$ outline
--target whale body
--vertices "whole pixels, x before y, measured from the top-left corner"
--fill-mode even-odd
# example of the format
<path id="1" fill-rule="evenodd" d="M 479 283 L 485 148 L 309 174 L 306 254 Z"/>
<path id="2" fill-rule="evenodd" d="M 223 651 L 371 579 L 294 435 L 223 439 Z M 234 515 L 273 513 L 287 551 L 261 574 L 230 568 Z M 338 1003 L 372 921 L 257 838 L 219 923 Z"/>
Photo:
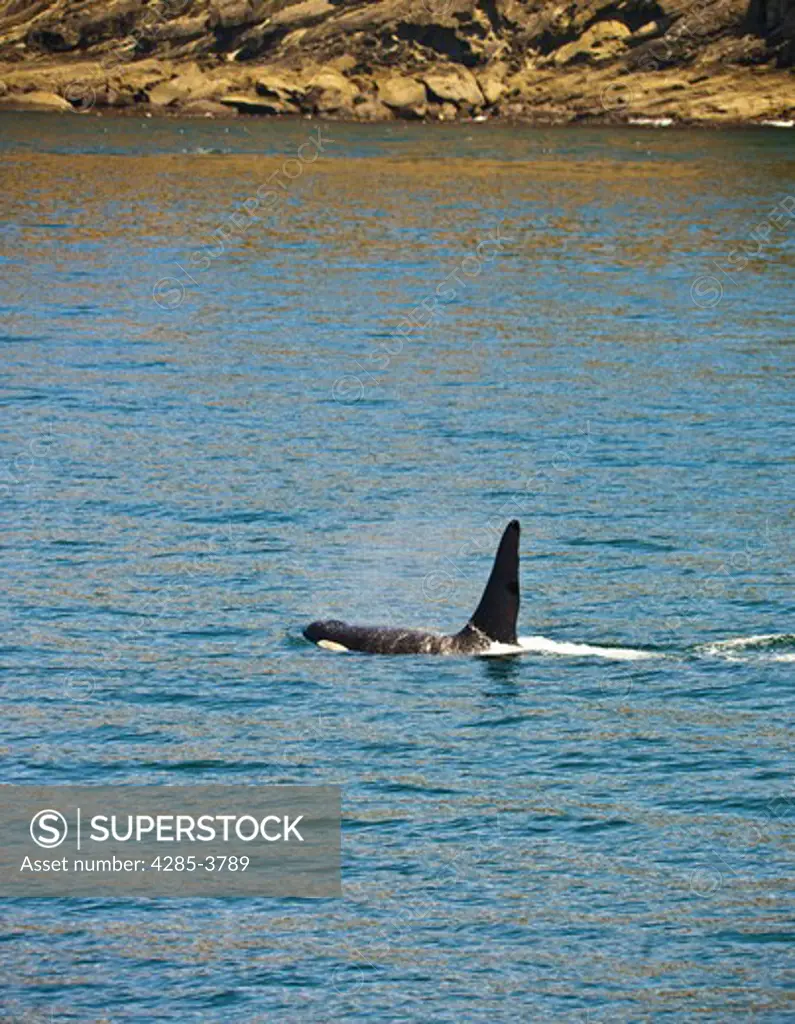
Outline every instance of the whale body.
<path id="1" fill-rule="evenodd" d="M 353 625 L 337 620 L 314 621 L 304 629 L 304 636 L 323 648 L 335 651 L 357 651 L 378 654 L 483 654 L 499 645 L 506 648 L 504 653 L 511 653 L 511 647 L 521 650 L 517 645 L 516 625 L 520 602 L 519 573 L 519 549 L 520 525 L 518 520 L 512 520 L 505 528 L 496 553 L 492 570 L 478 606 L 468 622 L 458 633 L 446 635 L 423 630 L 376 626 Z"/>

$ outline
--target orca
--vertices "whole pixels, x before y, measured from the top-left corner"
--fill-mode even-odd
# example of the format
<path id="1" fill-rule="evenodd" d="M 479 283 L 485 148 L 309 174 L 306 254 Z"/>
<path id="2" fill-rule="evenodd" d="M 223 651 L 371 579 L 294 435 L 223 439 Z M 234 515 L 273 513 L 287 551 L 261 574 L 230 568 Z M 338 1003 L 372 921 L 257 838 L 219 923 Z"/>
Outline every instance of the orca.
<path id="1" fill-rule="evenodd" d="M 512 520 L 505 528 L 497 550 L 492 570 L 478 606 L 468 622 L 458 633 L 446 635 L 420 630 L 378 626 L 350 625 L 338 620 L 314 621 L 304 629 L 304 637 L 323 648 L 335 651 L 356 651 L 377 654 L 483 654 L 495 649 L 496 644 L 509 648 L 498 653 L 518 653 L 523 649 L 517 645 L 516 625 L 520 602 L 519 575 L 519 549 L 520 525 L 518 520 Z"/>

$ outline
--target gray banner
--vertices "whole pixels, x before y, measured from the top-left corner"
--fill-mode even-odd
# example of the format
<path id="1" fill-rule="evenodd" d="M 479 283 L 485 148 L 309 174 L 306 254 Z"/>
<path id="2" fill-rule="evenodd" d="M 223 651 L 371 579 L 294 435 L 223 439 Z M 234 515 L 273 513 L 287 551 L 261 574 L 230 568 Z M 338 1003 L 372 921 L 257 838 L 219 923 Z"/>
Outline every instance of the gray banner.
<path id="1" fill-rule="evenodd" d="M 333 897 L 341 895 L 340 856 L 341 791 L 339 786 L 239 786 L 221 785 L 116 787 L 0 785 L 0 896 L 272 896 Z"/>

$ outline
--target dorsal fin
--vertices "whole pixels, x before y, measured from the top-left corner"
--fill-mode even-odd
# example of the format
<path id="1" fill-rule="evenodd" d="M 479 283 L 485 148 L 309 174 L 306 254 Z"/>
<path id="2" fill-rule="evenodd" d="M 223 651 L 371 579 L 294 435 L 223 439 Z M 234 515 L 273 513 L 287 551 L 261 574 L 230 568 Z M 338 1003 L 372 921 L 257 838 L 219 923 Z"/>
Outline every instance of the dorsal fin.
<path id="1" fill-rule="evenodd" d="M 495 558 L 491 573 L 478 606 L 468 623 L 495 641 L 508 644 L 516 644 L 516 625 L 520 602 L 519 575 L 519 549 L 520 525 L 518 520 L 512 520 L 507 526 L 502 536 Z"/>

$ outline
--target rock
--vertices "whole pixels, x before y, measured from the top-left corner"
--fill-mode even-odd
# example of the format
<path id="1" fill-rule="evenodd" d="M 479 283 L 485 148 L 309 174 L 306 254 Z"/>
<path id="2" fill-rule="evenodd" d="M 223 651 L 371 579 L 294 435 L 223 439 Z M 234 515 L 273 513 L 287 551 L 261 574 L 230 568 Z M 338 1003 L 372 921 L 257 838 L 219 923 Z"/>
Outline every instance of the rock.
<path id="1" fill-rule="evenodd" d="M 148 92 L 150 103 L 154 106 L 167 106 L 183 103 L 189 100 L 197 101 L 216 97 L 229 89 L 229 82 L 224 78 L 208 76 L 196 66 L 192 65 L 184 73 L 168 81 L 159 83 Z"/>
<path id="2" fill-rule="evenodd" d="M 96 84 L 98 96 L 106 89 L 110 105 L 114 107 L 125 107 L 137 103 L 147 103 L 149 95 L 157 86 L 168 82 L 175 78 L 176 65 L 169 61 L 149 60 L 136 61 L 129 64 L 114 66 L 112 75 Z M 98 104 L 102 106 L 102 101 L 98 99 Z M 190 72 L 190 65 L 186 71 Z"/>
<path id="3" fill-rule="evenodd" d="M 626 49 L 625 41 L 631 34 L 631 30 L 622 22 L 609 20 L 598 22 L 585 31 L 580 38 L 559 48 L 552 56 L 553 64 L 560 66 L 576 61 L 598 62 L 612 58 Z"/>
<path id="4" fill-rule="evenodd" d="M 98 88 L 88 82 L 71 82 L 59 87 L 59 94 L 69 103 L 73 110 L 83 113 L 87 112 L 97 106 Z"/>
<path id="5" fill-rule="evenodd" d="M 300 112 L 297 106 L 275 99 L 270 99 L 252 95 L 228 95 L 219 98 L 219 102 L 226 107 L 234 108 L 238 112 L 264 115 L 285 114 L 296 114 Z"/>
<path id="6" fill-rule="evenodd" d="M 242 28 L 257 22 L 261 16 L 260 11 L 261 3 L 249 0 L 215 0 L 210 7 L 210 24 L 211 28 L 230 29 Z"/>
<path id="7" fill-rule="evenodd" d="M 420 82 L 413 78 L 396 75 L 378 82 L 378 98 L 381 103 L 394 110 L 403 117 L 410 117 L 423 118 L 427 109 L 427 98 L 425 86 Z"/>
<path id="8" fill-rule="evenodd" d="M 172 82 L 164 82 L 155 86 L 148 94 L 150 103 L 155 107 L 164 106 L 168 106 L 180 99 L 185 99 L 185 94 Z"/>
<path id="9" fill-rule="evenodd" d="M 478 83 L 482 92 L 486 104 L 490 106 L 496 104 L 506 90 L 504 79 L 506 72 L 504 65 L 497 65 L 489 68 L 478 74 Z"/>
<path id="10" fill-rule="evenodd" d="M 52 23 L 32 28 L 26 38 L 26 42 L 29 47 L 44 50 L 50 52 L 66 52 L 74 50 L 80 45 L 81 33 L 75 25 L 60 25 L 56 23 Z"/>
<path id="11" fill-rule="evenodd" d="M 96 90 L 95 95 L 95 105 L 98 107 L 115 108 L 119 109 L 134 105 L 134 96 L 129 92 L 119 90 L 111 86 L 107 85 Z"/>
<path id="12" fill-rule="evenodd" d="M 328 62 L 328 66 L 344 74 L 353 71 L 357 66 L 358 62 L 355 57 L 349 54 L 345 54 Z"/>
<path id="13" fill-rule="evenodd" d="M 35 108 L 38 102 L 19 98 L 30 90 L 59 95 L 77 109 L 92 108 L 79 102 L 80 89 L 96 92 L 96 106 L 119 107 L 152 99 L 153 108 L 169 109 L 207 102 L 254 113 L 294 115 L 298 112 L 372 120 L 406 117 L 474 117 L 484 111 L 550 124 L 589 119 L 612 122 L 636 116 L 721 123 L 731 120 L 792 119 L 795 108 L 795 0 L 708 0 L 695 6 L 688 0 L 636 0 L 607 4 L 602 0 L 299 0 L 37 0 L 0 0 L 0 75 L 11 95 L 4 102 Z M 665 93 L 666 74 L 699 76 L 696 88 Z M 53 99 L 45 109 L 67 109 Z"/>
<path id="14" fill-rule="evenodd" d="M 277 0 L 270 5 L 270 15 L 263 20 L 256 18 L 257 24 L 249 28 L 241 34 L 234 33 L 235 52 L 229 55 L 239 61 L 251 60 L 265 53 L 269 53 L 281 46 L 284 51 L 296 50 L 303 36 L 311 26 L 327 22 L 336 11 L 335 6 L 326 0 L 305 0 L 293 3 Z M 339 59 L 339 47 L 333 47 L 333 60 Z M 277 4 L 280 6 L 275 12 L 271 9 Z"/>
<path id="15" fill-rule="evenodd" d="M 56 24 L 59 32 L 77 33 L 81 49 L 102 43 L 107 40 L 124 40 L 132 32 L 141 13 L 141 3 L 137 0 L 111 0 L 102 4 L 91 4 L 87 3 L 62 5 L 68 8 Z M 41 26 L 42 30 L 49 26 Z"/>
<path id="16" fill-rule="evenodd" d="M 329 68 L 325 68 L 312 77 L 309 83 L 310 87 L 306 97 L 306 101 L 313 111 L 320 114 L 336 113 L 353 114 L 354 103 L 360 92 L 357 86 L 339 72 Z"/>
<path id="17" fill-rule="evenodd" d="M 0 98 L 6 95 L 8 91 L 7 85 L 0 79 Z"/>
<path id="18" fill-rule="evenodd" d="M 232 117 L 236 117 L 238 112 L 235 107 L 211 100 L 196 100 L 187 102 L 181 109 L 181 113 L 191 116 Z"/>
<path id="19" fill-rule="evenodd" d="M 285 71 L 266 71 L 255 78 L 255 89 L 257 94 L 268 99 L 275 99 L 284 102 L 296 102 L 305 95 L 309 87 L 295 75 Z"/>
<path id="20" fill-rule="evenodd" d="M 326 0 L 303 0 L 301 2 L 284 5 L 270 19 L 271 23 L 283 30 L 289 30 L 305 28 L 320 22 L 336 11 L 334 5 Z"/>
<path id="21" fill-rule="evenodd" d="M 484 97 L 473 74 L 465 68 L 457 67 L 434 72 L 424 75 L 422 79 L 432 97 L 440 101 L 452 103 L 458 106 L 479 107 L 483 105 Z"/>
<path id="22" fill-rule="evenodd" d="M 647 40 L 654 36 L 661 34 L 663 30 L 662 26 L 656 21 L 650 21 L 640 27 L 633 32 L 631 38 L 633 43 Z"/>
<path id="23" fill-rule="evenodd" d="M 42 91 L 33 91 L 27 93 L 7 95 L 0 99 L 0 104 L 20 109 L 30 109 L 56 111 L 62 112 L 66 111 L 73 112 L 73 106 L 62 97 L 50 92 Z"/>
<path id="24" fill-rule="evenodd" d="M 146 37 L 155 42 L 182 43 L 197 39 L 207 32 L 208 26 L 208 19 L 206 15 L 191 17 L 183 17 L 164 22 L 153 24 L 145 33 Z"/>
<path id="25" fill-rule="evenodd" d="M 361 96 L 357 101 L 354 108 L 357 119 L 365 121 L 377 122 L 382 121 L 393 120 L 395 115 L 389 107 L 375 98 Z"/>

